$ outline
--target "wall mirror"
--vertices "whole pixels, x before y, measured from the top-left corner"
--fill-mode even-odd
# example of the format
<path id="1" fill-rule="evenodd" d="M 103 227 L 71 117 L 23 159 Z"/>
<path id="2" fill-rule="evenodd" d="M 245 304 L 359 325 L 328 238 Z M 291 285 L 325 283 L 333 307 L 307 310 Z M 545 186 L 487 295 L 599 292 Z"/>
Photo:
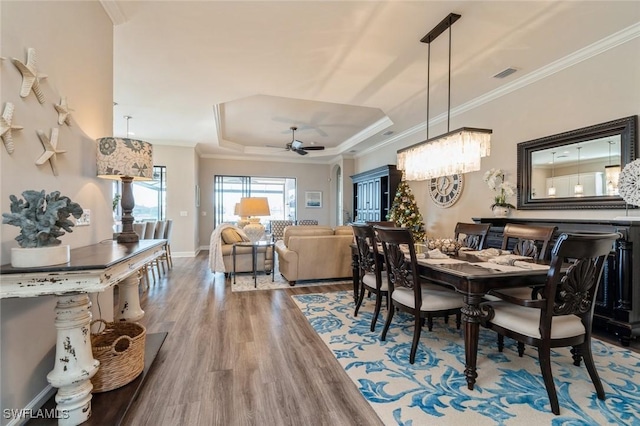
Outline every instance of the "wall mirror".
<path id="1" fill-rule="evenodd" d="M 618 175 L 625 165 L 636 159 L 637 145 L 637 115 L 537 139 L 519 143 L 517 150 L 517 178 L 518 184 L 517 209 L 615 209 L 629 207 L 618 194 Z"/>

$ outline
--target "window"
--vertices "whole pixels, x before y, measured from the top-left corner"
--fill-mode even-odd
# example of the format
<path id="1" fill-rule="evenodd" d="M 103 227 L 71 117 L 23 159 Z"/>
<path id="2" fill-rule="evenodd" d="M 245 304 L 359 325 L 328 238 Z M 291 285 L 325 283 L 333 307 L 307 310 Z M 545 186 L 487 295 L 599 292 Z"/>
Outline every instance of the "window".
<path id="1" fill-rule="evenodd" d="M 132 187 L 135 204 L 132 214 L 137 222 L 163 220 L 166 218 L 166 166 L 154 166 L 153 171 L 153 180 L 147 181 L 133 181 Z M 114 181 L 114 194 L 120 195 L 122 190 L 120 181 Z M 122 213 L 120 203 L 116 211 L 117 216 L 121 217 Z"/>
<path id="2" fill-rule="evenodd" d="M 292 178 L 239 176 L 231 176 L 215 175 L 214 180 L 214 196 L 215 226 L 225 222 L 236 222 L 239 218 L 235 213 L 235 205 L 244 197 L 268 197 L 271 216 L 260 218 L 264 222 L 272 220 L 296 220 L 296 180 Z"/>

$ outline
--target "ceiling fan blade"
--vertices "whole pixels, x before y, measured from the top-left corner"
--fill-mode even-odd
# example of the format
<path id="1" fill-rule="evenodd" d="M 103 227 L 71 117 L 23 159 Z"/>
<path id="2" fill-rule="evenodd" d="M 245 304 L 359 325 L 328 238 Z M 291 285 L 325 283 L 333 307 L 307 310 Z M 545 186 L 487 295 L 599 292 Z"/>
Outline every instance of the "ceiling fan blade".
<path id="1" fill-rule="evenodd" d="M 308 153 L 302 149 L 295 149 L 294 152 L 298 153 L 300 155 L 307 155 Z"/>
<path id="2" fill-rule="evenodd" d="M 314 150 L 319 151 L 319 150 L 323 150 L 326 148 L 323 146 L 307 146 L 309 147 L 304 147 L 298 148 L 306 151 L 310 151 Z"/>

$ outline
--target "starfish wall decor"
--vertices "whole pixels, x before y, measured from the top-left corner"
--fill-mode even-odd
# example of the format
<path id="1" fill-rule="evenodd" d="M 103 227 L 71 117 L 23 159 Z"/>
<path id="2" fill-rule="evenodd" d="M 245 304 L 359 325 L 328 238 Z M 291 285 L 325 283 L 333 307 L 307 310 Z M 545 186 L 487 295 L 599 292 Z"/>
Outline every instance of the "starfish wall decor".
<path id="1" fill-rule="evenodd" d="M 57 154 L 61 154 L 67 152 L 64 150 L 57 150 L 59 128 L 52 128 L 50 138 L 42 131 L 38 130 L 37 133 L 46 151 L 36 160 L 36 165 L 41 165 L 48 161 L 49 161 L 54 175 L 58 177 L 57 160 Z"/>
<path id="2" fill-rule="evenodd" d="M 41 105 L 45 103 L 44 95 L 40 87 L 40 80 L 47 78 L 47 75 L 37 72 L 37 66 L 36 53 L 34 48 L 28 48 L 27 55 L 27 63 L 25 64 L 16 58 L 12 58 L 12 61 L 21 73 L 23 77 L 20 95 L 23 98 L 28 96 L 31 91 L 33 91 Z"/>
<path id="3" fill-rule="evenodd" d="M 14 152 L 14 145 L 12 137 L 12 130 L 20 130 L 24 128 L 21 126 L 11 124 L 15 106 L 11 103 L 7 102 L 4 109 L 2 116 L 0 118 L 0 135 L 7 150 L 10 155 Z"/>
<path id="4" fill-rule="evenodd" d="M 71 124 L 70 120 L 71 114 L 72 109 L 68 107 L 67 98 L 63 97 L 60 102 L 60 104 L 53 105 L 58 113 L 58 124 L 61 125 L 65 122 L 69 127 Z"/>

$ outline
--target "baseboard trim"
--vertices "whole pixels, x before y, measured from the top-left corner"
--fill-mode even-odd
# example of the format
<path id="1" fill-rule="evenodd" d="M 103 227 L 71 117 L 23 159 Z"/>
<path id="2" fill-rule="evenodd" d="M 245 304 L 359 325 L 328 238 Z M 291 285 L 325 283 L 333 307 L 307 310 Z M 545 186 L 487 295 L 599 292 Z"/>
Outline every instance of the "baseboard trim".
<path id="1" fill-rule="evenodd" d="M 196 257 L 198 254 L 200 250 L 199 248 L 197 251 L 187 252 L 189 251 L 181 252 L 173 252 L 171 253 L 172 257 L 180 258 L 181 257 Z"/>
<path id="2" fill-rule="evenodd" d="M 23 412 L 34 412 L 41 408 L 55 393 L 58 390 L 49 384 L 40 392 L 24 407 Z M 18 417 L 19 418 L 14 418 L 5 425 L 7 426 L 13 426 L 24 425 L 31 419 Z"/>

